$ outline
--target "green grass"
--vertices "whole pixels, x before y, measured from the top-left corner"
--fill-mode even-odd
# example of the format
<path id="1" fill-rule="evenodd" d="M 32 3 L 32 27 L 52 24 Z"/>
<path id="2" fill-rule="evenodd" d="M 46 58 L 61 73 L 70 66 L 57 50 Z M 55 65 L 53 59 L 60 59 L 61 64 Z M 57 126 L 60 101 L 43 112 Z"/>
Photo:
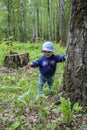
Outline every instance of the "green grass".
<path id="1" fill-rule="evenodd" d="M 6 74 L 0 74 L 0 102 L 3 104 L 10 103 L 11 107 L 12 110 L 7 114 L 8 117 L 4 120 L 5 126 L 9 130 L 10 130 L 12 126 L 12 130 L 13 128 L 13 124 L 11 127 L 10 124 L 10 117 L 11 115 L 15 113 L 15 117 L 17 117 L 17 121 L 16 122 L 16 118 L 14 124 L 18 121 L 19 125 L 21 125 L 20 121 L 18 117 L 20 117 L 21 119 L 23 109 L 27 106 L 29 110 L 36 109 L 42 115 L 37 115 L 40 121 L 40 116 L 42 117 L 43 115 L 43 121 L 45 118 L 47 124 L 50 128 L 52 125 L 52 124 L 49 126 L 48 122 L 49 122 L 48 118 L 47 118 L 49 111 L 49 105 L 47 108 L 47 99 L 42 100 L 38 100 L 38 104 L 37 102 L 35 99 L 35 98 L 37 95 L 37 87 L 39 75 L 39 73 L 38 69 L 33 70 L 29 73 L 25 74 L 23 68 L 21 68 L 18 70 L 22 73 L 14 72 L 16 73 Z M 28 52 L 30 61 L 34 61 L 38 59 L 42 54 L 41 50 L 42 46 L 42 43 L 34 44 L 26 43 L 28 44 L 19 43 L 15 42 L 12 47 L 10 46 L 6 46 L 5 43 L 1 44 L 0 47 L 0 51 L 1 57 L 0 66 L 4 65 L 3 64 L 4 58 L 7 53 L 11 50 L 15 52 L 21 53 Z M 57 66 L 57 70 L 54 77 L 54 83 L 53 88 L 55 93 L 57 93 L 58 88 L 60 87 L 62 82 L 65 63 L 63 62 L 64 63 L 59 63 Z M 54 46 L 55 50 L 55 54 L 59 54 L 61 55 L 66 54 L 66 49 L 61 47 L 60 46 L 60 45 L 55 43 Z M 3 113 L 5 110 L 4 106 L 1 106 L 0 109 L 0 113 Z M 37 125 L 34 130 L 37 130 L 40 124 Z M 43 110 L 47 109 L 48 114 Z M 47 90 L 44 86 L 45 93 Z M 12 114 L 13 108 L 15 112 L 13 112 Z M 19 127 L 20 126 L 15 126 L 15 127 Z M 28 125 L 27 122 L 26 125 Z M 29 128 L 30 130 L 30 125 Z M 16 108 L 15 106 L 16 104 Z M 32 130 L 32 127 L 31 128 Z M 10 115 L 9 114 L 10 113 Z"/>
<path id="2" fill-rule="evenodd" d="M 10 96 L 12 92 L 13 96 L 14 94 L 18 94 L 21 93 L 26 92 L 26 91 L 31 89 L 31 91 L 36 91 L 38 78 L 39 76 L 39 72 L 36 73 L 32 72 L 30 73 L 32 74 L 26 75 L 19 75 L 16 71 L 16 73 L 6 75 L 2 74 L 0 76 L 0 95 L 1 99 L 2 99 L 4 94 L 9 93 Z M 29 57 L 30 61 L 37 60 L 42 54 L 41 50 L 42 44 L 40 43 L 36 44 L 24 43 L 26 44 L 20 43 L 13 43 L 13 46 L 12 47 L 4 45 L 4 43 L 0 45 L 1 51 L 0 49 L 0 53 L 2 53 L 1 58 L 1 62 L 0 64 L 3 65 L 4 58 L 7 53 L 8 53 L 10 49 L 11 50 L 15 52 L 22 53 L 27 52 L 29 53 Z M 64 68 L 65 63 L 63 62 L 58 64 L 56 73 L 54 77 L 55 83 L 54 81 L 54 86 L 53 86 L 55 89 L 56 90 L 58 86 L 60 86 L 62 80 L 62 76 Z M 59 44 L 54 44 L 55 52 L 55 54 L 65 54 L 65 50 L 66 51 L 63 47 L 62 49 Z M 22 69 L 21 70 L 22 72 Z M 9 98 L 8 99 L 9 101 Z"/>

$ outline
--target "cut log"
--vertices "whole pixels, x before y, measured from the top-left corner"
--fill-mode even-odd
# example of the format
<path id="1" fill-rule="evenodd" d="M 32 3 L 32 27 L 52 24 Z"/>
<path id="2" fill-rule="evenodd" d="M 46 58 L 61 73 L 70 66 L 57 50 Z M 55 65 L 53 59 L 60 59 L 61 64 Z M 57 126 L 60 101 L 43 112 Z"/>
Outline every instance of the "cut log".
<path id="1" fill-rule="evenodd" d="M 29 53 L 23 53 L 19 54 L 11 51 L 6 55 L 8 56 L 5 56 L 4 62 L 4 66 L 10 68 L 15 68 L 22 67 L 27 65 L 29 61 Z"/>

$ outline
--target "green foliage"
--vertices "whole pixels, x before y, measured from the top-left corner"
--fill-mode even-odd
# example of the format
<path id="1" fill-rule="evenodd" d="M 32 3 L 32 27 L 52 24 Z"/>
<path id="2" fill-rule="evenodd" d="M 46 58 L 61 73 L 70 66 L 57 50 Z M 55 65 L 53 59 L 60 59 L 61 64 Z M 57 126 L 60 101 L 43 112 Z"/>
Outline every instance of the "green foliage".
<path id="1" fill-rule="evenodd" d="M 41 129 L 45 130 L 46 127 L 48 129 L 52 130 L 56 128 L 57 127 L 59 123 L 55 120 L 56 121 L 52 122 L 52 109 L 57 107 L 50 101 L 50 103 L 49 104 L 49 100 L 51 100 L 51 97 L 47 92 L 47 86 L 44 87 L 44 91 L 46 95 L 45 98 L 38 97 L 37 92 L 37 84 L 39 76 L 39 72 L 38 69 L 33 70 L 28 73 L 23 69 L 25 68 L 19 68 L 17 72 L 6 74 L 0 74 L 0 99 L 3 104 L 11 104 L 11 108 L 9 113 L 7 108 L 7 117 L 8 118 L 4 119 L 5 129 L 8 130 L 14 130 L 25 129 L 25 127 L 30 130 L 37 130 Z M 29 52 L 29 57 L 31 62 L 32 61 L 37 60 L 42 54 L 41 50 L 42 46 L 42 44 L 40 43 L 36 44 L 32 44 L 28 43 L 29 44 L 24 44 L 17 42 L 13 42 L 12 47 L 9 47 L 5 44 L 7 43 L 2 43 L 0 47 L 1 47 L 0 51 L 2 55 L 1 56 L 2 61 L 1 61 L 0 65 L 3 65 L 3 61 L 5 56 L 10 50 L 10 49 L 15 52 L 21 53 L 25 52 Z M 63 72 L 65 63 L 60 63 L 62 64 L 58 64 L 56 73 L 54 77 L 54 80 L 55 82 L 53 86 L 54 94 L 58 92 L 57 91 L 60 85 L 61 85 Z M 30 120 L 25 119 L 26 116 L 22 114 L 26 114 L 32 117 L 31 115 L 33 113 L 32 111 L 36 112 L 35 115 L 36 115 L 37 123 L 34 125 L 29 124 L 30 122 Z M 61 48 L 59 44 L 54 43 L 55 50 L 55 54 L 65 54 L 66 49 L 65 48 Z M 4 116 L 5 110 L 3 106 L 2 106 L 0 109 L 0 115 L 2 112 Z M 74 105 L 73 108 L 77 110 L 78 109 L 78 105 Z M 44 123 L 44 128 L 43 129 L 43 125 Z M 67 114 L 69 114 L 68 111 Z M 14 119 L 16 120 L 11 120 Z"/>
<path id="2" fill-rule="evenodd" d="M 79 130 L 87 130 L 87 125 L 86 124 L 82 124 L 80 127 L 81 129 Z"/>
<path id="3" fill-rule="evenodd" d="M 78 114 L 76 114 L 76 112 L 80 112 L 82 109 L 82 107 L 77 104 L 79 103 L 75 103 L 72 108 L 71 103 L 69 98 L 67 99 L 66 99 L 62 97 L 60 97 L 60 100 L 61 104 L 59 105 L 59 109 L 53 109 L 53 111 L 57 112 L 61 112 L 62 116 L 59 120 L 60 121 L 66 121 L 64 122 L 68 125 L 66 126 L 70 126 L 72 122 L 76 117 L 81 116 Z"/>
<path id="4" fill-rule="evenodd" d="M 50 1 L 49 5 L 48 4 L 48 2 L 44 0 L 45 1 L 39 0 L 23 0 L 24 6 L 24 8 L 22 7 L 21 6 L 21 1 L 16 0 L 12 1 L 9 0 L 9 1 L 4 0 L 0 2 L 0 36 L 0 40 L 2 40 L 2 38 L 6 38 L 10 36 L 11 35 L 13 36 L 13 40 L 16 41 L 22 41 L 23 29 L 25 23 L 26 27 L 26 30 L 25 28 L 26 33 L 26 37 L 27 41 L 31 39 L 33 34 L 33 29 L 36 37 L 36 41 L 40 41 L 37 39 L 46 39 L 51 37 L 55 42 L 56 40 L 57 24 L 58 7 L 59 1 L 57 0 Z M 70 9 L 69 11 L 70 1 L 68 0 L 66 0 L 66 21 L 67 25 L 68 25 L 69 19 L 69 15 Z M 48 35 L 48 31 L 51 29 L 52 30 L 52 36 L 49 37 Z M 24 17 L 22 17 L 22 11 L 24 11 Z M 49 14 L 48 11 L 48 6 L 49 6 L 50 16 Z M 24 24 L 22 24 L 23 22 L 24 20 Z M 68 27 L 67 26 L 67 31 L 68 29 Z M 22 10 L 21 10 L 22 8 L 24 9 Z M 51 28 L 50 27 L 50 26 L 53 27 Z M 51 25 L 49 24 L 51 23 Z M 9 33 L 10 31 L 10 35 Z M 50 20 L 49 18 L 50 17 Z"/>
<path id="5" fill-rule="evenodd" d="M 23 123 L 24 117 L 22 116 L 18 117 L 17 120 L 12 124 L 14 125 L 12 125 L 8 128 L 4 129 L 7 130 L 18 130 L 22 128 L 23 127 Z"/>
<path id="6" fill-rule="evenodd" d="M 65 99 L 61 97 L 60 100 L 61 104 L 58 107 L 60 108 L 56 108 L 56 106 L 50 101 L 52 97 L 47 93 L 47 86 L 44 87 L 44 91 L 46 95 L 44 98 L 41 97 L 37 95 L 37 84 L 39 76 L 39 72 L 38 69 L 33 70 L 28 73 L 23 69 L 25 68 L 19 68 L 17 72 L 6 74 L 1 73 L 0 76 L 0 101 L 4 104 L 8 104 L 9 107 L 11 107 L 10 110 L 7 108 L 7 110 L 2 106 L 0 104 L 0 114 L 4 115 L 6 113 L 6 117 L 3 117 L 2 119 L 4 123 L 5 127 L 5 130 L 18 130 L 28 128 L 26 129 L 33 130 L 43 130 L 48 129 L 53 130 L 57 128 L 57 127 L 60 123 L 65 121 L 68 126 L 69 126 L 76 117 L 79 116 L 79 112 L 82 108 L 76 102 L 72 107 L 71 104 L 70 99 Z M 2 58 L 0 65 L 3 65 L 3 61 L 6 54 L 11 50 L 15 52 L 21 53 L 25 52 L 29 52 L 29 57 L 31 62 L 32 61 L 36 60 L 42 55 L 41 51 L 42 45 L 41 43 L 36 44 L 32 44 L 28 43 L 29 44 L 23 44 L 18 42 L 14 42 L 13 41 L 12 46 L 8 47 L 4 41 L 0 46 L 1 60 Z M 57 69 L 56 73 L 54 77 L 54 81 L 55 81 L 53 86 L 54 94 L 58 92 L 57 91 L 62 82 L 64 66 L 65 66 L 65 63 L 62 63 L 57 65 Z M 59 46 L 61 45 L 54 43 L 55 53 L 56 54 L 65 54 L 66 49 Z M 55 119 L 56 120 L 52 122 L 52 114 L 55 112 L 61 113 L 62 117 L 59 116 L 58 119 L 59 120 Z M 37 120 L 36 124 L 32 124 L 31 119 L 32 121 L 32 116 L 35 114 Z M 29 117 L 30 116 L 30 119 L 26 119 Z M 29 115 L 28 117 L 25 116 Z M 66 129 L 68 130 L 68 127 Z M 43 126 L 44 123 L 44 128 Z"/>

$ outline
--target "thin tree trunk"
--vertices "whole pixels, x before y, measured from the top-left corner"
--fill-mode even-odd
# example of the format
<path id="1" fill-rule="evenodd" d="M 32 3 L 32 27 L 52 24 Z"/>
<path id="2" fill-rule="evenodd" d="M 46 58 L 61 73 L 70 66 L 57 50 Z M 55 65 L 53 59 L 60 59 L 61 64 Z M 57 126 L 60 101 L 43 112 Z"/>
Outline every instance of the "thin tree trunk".
<path id="1" fill-rule="evenodd" d="M 40 36 L 40 32 L 39 25 L 40 27 L 39 18 L 39 8 L 38 6 L 36 11 L 37 13 L 37 35 L 38 39 Z"/>
<path id="2" fill-rule="evenodd" d="M 57 16 L 57 31 L 56 35 L 58 35 L 56 37 L 56 41 L 59 42 L 60 42 L 60 0 L 59 0 L 58 4 L 58 8 L 57 11 L 58 9 Z"/>
<path id="3" fill-rule="evenodd" d="M 12 1 L 10 0 L 8 0 L 7 3 L 8 16 L 8 36 L 11 36 L 11 7 Z"/>
<path id="4" fill-rule="evenodd" d="M 16 33 L 15 20 L 15 16 L 14 9 L 12 13 L 13 15 L 13 22 L 14 26 L 13 24 L 13 30 L 14 40 L 16 41 L 17 40 Z"/>
<path id="5" fill-rule="evenodd" d="M 66 46 L 66 26 L 65 13 L 65 0 L 61 0 L 61 44 L 62 46 Z"/>
<path id="6" fill-rule="evenodd" d="M 51 24 L 50 11 L 50 0 L 48 0 L 48 36 L 50 41 L 52 38 L 52 33 Z"/>
<path id="7" fill-rule="evenodd" d="M 26 38 L 26 29 L 25 18 L 24 14 L 25 16 L 24 11 L 24 0 L 21 0 L 21 5 L 22 17 L 22 33 L 21 31 L 22 35 L 22 42 L 26 42 L 27 41 Z"/>
<path id="8" fill-rule="evenodd" d="M 73 103 L 77 101 L 81 103 L 79 104 L 87 104 L 87 1 L 85 0 L 84 1 L 80 0 L 72 0 L 71 3 L 71 14 L 70 25 L 68 37 L 68 48 L 67 53 L 68 57 L 64 73 L 63 88 L 63 95 L 65 95 L 65 97 L 70 97 Z"/>

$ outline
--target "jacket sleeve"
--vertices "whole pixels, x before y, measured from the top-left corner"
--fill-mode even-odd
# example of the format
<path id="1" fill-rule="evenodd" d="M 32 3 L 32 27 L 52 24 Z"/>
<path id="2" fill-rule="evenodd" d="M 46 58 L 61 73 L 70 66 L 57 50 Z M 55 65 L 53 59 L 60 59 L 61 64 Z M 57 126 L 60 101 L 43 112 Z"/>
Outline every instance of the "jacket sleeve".
<path id="1" fill-rule="evenodd" d="M 33 63 L 32 67 L 39 67 L 41 63 L 41 58 L 40 58 L 34 62 L 31 63 Z"/>
<path id="2" fill-rule="evenodd" d="M 66 61 L 66 55 L 60 56 L 62 55 L 55 55 L 56 62 L 62 62 Z"/>

